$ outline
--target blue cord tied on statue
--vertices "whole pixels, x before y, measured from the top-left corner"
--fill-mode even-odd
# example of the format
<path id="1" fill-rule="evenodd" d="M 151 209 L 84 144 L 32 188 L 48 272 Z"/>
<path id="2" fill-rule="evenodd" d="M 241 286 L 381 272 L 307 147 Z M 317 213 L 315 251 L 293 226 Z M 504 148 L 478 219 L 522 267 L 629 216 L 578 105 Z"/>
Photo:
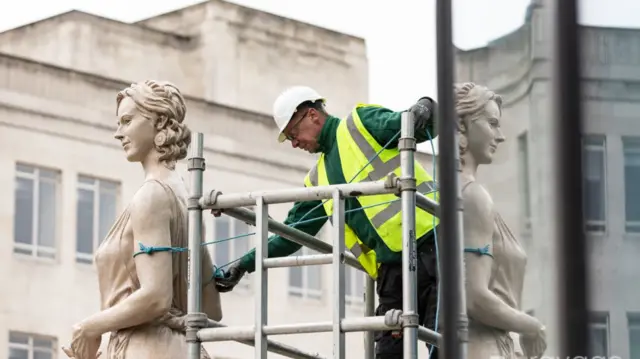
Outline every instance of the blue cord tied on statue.
<path id="1" fill-rule="evenodd" d="M 480 255 L 486 255 L 492 257 L 493 257 L 491 253 L 489 252 L 490 246 L 491 245 L 486 245 L 485 247 L 471 248 L 465 248 L 464 251 L 467 252 L 472 253 L 476 253 Z"/>
<path id="2" fill-rule="evenodd" d="M 165 251 L 176 252 L 183 252 L 187 250 L 189 248 L 172 247 L 168 247 L 158 246 L 160 247 L 146 246 L 143 243 L 139 243 L 139 249 L 140 251 L 134 254 L 134 257 L 140 254 L 146 254 L 151 255 L 155 252 L 161 252 Z"/>

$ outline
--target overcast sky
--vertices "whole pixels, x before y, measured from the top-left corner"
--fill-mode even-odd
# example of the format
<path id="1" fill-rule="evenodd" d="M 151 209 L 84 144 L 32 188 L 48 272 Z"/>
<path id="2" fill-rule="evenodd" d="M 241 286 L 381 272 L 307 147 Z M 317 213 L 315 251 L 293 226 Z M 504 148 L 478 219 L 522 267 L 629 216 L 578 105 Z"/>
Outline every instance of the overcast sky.
<path id="1" fill-rule="evenodd" d="M 435 0 L 410 0 L 376 1 L 354 0 L 233 0 L 232 2 L 366 38 L 370 65 L 370 95 L 368 101 L 396 109 L 404 108 L 423 95 L 436 97 L 435 16 Z M 130 22 L 201 2 L 192 0 L 22 0 L 18 1 L 0 0 L 0 32 L 5 30 L 74 9 L 126 22 Z M 513 30 L 522 24 L 526 7 L 531 0 L 453 0 L 454 24 L 454 44 L 465 49 L 483 46 L 486 42 Z M 581 0 L 580 22 L 587 25 L 640 28 L 640 0 Z"/>

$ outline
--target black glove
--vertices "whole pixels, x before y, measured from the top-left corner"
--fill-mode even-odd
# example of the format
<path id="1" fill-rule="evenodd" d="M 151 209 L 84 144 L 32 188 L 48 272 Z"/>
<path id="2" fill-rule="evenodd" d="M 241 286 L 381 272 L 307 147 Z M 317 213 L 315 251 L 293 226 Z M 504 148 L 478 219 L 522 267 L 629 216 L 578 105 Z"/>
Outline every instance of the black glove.
<path id="1" fill-rule="evenodd" d="M 238 283 L 242 278 L 246 272 L 246 270 L 241 268 L 240 267 L 238 262 L 236 262 L 227 270 L 223 278 L 216 278 L 216 288 L 219 292 L 223 293 L 231 291 Z"/>
<path id="2" fill-rule="evenodd" d="M 414 105 L 413 104 L 409 110 L 414 116 L 415 128 L 416 131 L 420 131 L 422 132 L 428 129 L 432 137 L 438 136 L 435 130 L 436 118 L 435 119 L 436 106 L 436 102 L 432 99 L 428 97 L 421 97 Z"/>

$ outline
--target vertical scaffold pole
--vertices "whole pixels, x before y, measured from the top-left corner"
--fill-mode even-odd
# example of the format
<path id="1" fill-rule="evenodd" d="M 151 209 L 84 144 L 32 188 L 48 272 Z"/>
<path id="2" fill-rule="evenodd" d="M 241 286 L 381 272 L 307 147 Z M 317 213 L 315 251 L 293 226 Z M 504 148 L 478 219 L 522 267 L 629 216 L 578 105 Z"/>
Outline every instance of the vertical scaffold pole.
<path id="1" fill-rule="evenodd" d="M 267 325 L 268 313 L 268 269 L 264 265 L 264 259 L 268 258 L 268 206 L 264 201 L 263 197 L 256 198 L 256 226 L 259 242 L 256 247 L 255 256 L 256 280 L 258 284 L 259 288 L 255 297 L 255 359 L 267 359 L 267 338 L 262 329 Z"/>
<path id="2" fill-rule="evenodd" d="M 333 194 L 333 229 L 334 233 L 333 258 L 332 264 L 333 270 L 334 299 L 333 332 L 333 359 L 345 359 L 346 351 L 345 334 L 341 329 L 341 324 L 342 320 L 345 316 L 345 266 L 342 262 L 342 257 L 346 247 L 344 239 L 345 221 L 345 205 L 344 198 L 338 189 Z"/>
<path id="3" fill-rule="evenodd" d="M 582 161 L 583 117 L 581 82 L 581 41 L 578 21 L 580 1 L 576 0 L 563 0 L 554 2 L 552 7 L 553 47 L 552 58 L 553 72 L 551 78 L 553 97 L 553 114 L 556 126 L 555 149 L 557 156 L 555 171 L 556 177 L 555 196 L 557 203 L 556 217 L 557 215 L 556 240 L 558 244 L 557 269 L 558 309 L 559 353 L 563 358 L 592 357 L 596 353 L 589 353 L 588 317 L 589 313 L 589 265 L 587 251 L 588 243 L 584 231 L 583 204 L 583 166 Z"/>
<path id="4" fill-rule="evenodd" d="M 196 133 L 192 135 L 191 149 L 192 153 L 188 161 L 188 170 L 190 173 L 190 193 L 188 205 L 188 245 L 189 249 L 188 254 L 188 316 L 187 325 L 188 359 L 200 359 L 201 351 L 201 344 L 197 337 L 197 332 L 201 327 L 207 325 L 197 326 L 195 321 L 190 320 L 191 316 L 200 314 L 201 310 L 201 284 L 202 280 L 201 273 L 201 258 L 200 254 L 202 239 L 202 209 L 199 204 L 199 201 L 202 196 L 203 188 L 203 173 L 205 169 L 205 162 L 203 156 L 203 133 Z"/>
<path id="5" fill-rule="evenodd" d="M 440 245 L 441 263 L 440 281 L 442 310 L 442 323 L 445 323 L 442 336 L 443 342 L 439 356 L 450 359 L 467 359 L 466 347 L 468 332 L 468 324 L 464 283 L 462 202 L 459 185 L 459 157 L 456 124 L 455 103 L 453 86 L 454 82 L 455 62 L 452 32 L 452 0 L 436 0 L 436 19 L 438 92 L 439 112 L 438 116 L 439 128 L 440 185 L 441 225 Z"/>
<path id="6" fill-rule="evenodd" d="M 419 317 L 417 311 L 417 256 L 415 239 L 416 224 L 415 220 L 416 200 L 416 184 L 414 162 L 414 153 L 416 149 L 416 143 L 414 135 L 414 118 L 410 112 L 403 112 L 401 119 L 401 136 L 399 142 L 401 165 L 401 172 L 402 230 L 403 249 L 402 254 L 403 319 L 403 344 L 404 358 L 417 359 L 417 345 L 418 341 L 417 332 L 419 324 Z"/>
<path id="7" fill-rule="evenodd" d="M 365 317 L 370 317 L 375 315 L 375 281 L 366 273 L 365 282 L 365 304 L 364 313 Z M 375 359 L 375 350 L 374 331 L 365 331 L 364 336 L 364 342 L 365 348 L 364 352 L 365 356 L 364 359 Z M 363 275 L 360 271 L 356 275 Z"/>

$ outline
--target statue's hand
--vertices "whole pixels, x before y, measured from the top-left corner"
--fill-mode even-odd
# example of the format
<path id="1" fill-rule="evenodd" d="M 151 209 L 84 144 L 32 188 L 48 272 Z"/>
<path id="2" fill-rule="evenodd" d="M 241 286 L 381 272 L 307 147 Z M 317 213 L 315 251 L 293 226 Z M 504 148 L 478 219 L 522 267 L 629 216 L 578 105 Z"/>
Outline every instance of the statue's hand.
<path id="1" fill-rule="evenodd" d="M 532 335 L 520 335 L 520 345 L 522 349 L 525 356 L 529 358 L 538 358 L 542 356 L 546 350 L 547 346 L 545 329 L 543 326 L 538 332 Z"/>
<path id="2" fill-rule="evenodd" d="M 77 324 L 73 326 L 72 339 L 71 343 L 69 347 L 62 347 L 62 349 L 69 358 L 80 359 L 96 359 L 102 354 L 99 350 L 101 342 L 101 337 L 99 336 L 95 338 L 89 337 L 85 334 L 81 324 Z"/>

